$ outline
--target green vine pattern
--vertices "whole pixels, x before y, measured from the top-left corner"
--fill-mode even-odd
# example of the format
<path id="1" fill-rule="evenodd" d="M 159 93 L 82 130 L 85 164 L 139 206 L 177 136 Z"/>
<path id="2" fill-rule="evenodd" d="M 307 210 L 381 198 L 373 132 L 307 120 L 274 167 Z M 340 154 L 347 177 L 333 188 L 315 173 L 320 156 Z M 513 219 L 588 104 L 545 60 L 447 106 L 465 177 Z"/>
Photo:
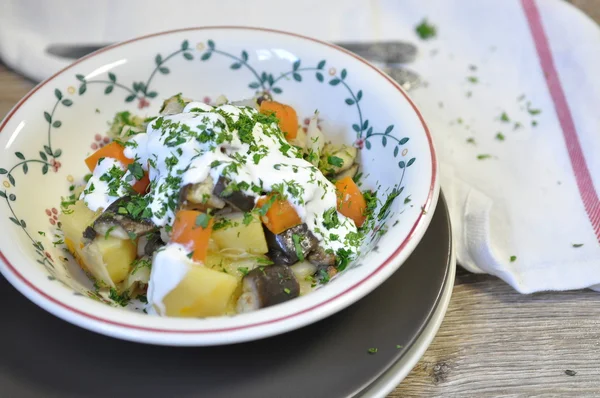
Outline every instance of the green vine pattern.
<path id="1" fill-rule="evenodd" d="M 393 153 L 395 159 L 398 155 L 401 147 L 409 142 L 409 137 L 397 138 L 391 134 L 395 125 L 390 125 L 380 132 L 375 132 L 374 128 L 364 116 L 360 104 L 363 98 L 363 90 L 354 91 L 346 81 L 348 74 L 347 69 L 341 69 L 339 75 L 333 67 L 329 71 L 330 78 L 326 78 L 327 74 L 325 70 L 326 60 L 321 60 L 314 66 L 303 66 L 301 60 L 294 61 L 291 69 L 276 76 L 266 71 L 257 71 L 250 63 L 250 58 L 247 50 L 242 50 L 239 56 L 218 49 L 213 40 L 208 40 L 206 50 L 197 50 L 190 48 L 188 40 L 184 40 L 176 50 L 164 56 L 159 53 L 154 56 L 154 68 L 145 81 L 135 81 L 128 85 L 118 80 L 115 73 L 108 71 L 106 78 L 94 80 L 88 79 L 82 74 L 74 75 L 79 82 L 78 95 L 84 95 L 90 85 L 104 85 L 104 95 L 110 95 L 117 88 L 127 93 L 124 102 L 129 103 L 138 100 L 140 109 L 149 106 L 149 99 L 157 98 L 158 92 L 150 89 L 156 75 L 168 75 L 172 71 L 167 64 L 180 54 L 185 61 L 194 61 L 194 51 L 200 51 L 198 59 L 202 62 L 210 61 L 214 54 L 231 59 L 230 69 L 235 70 L 247 69 L 254 78 L 247 86 L 258 93 L 281 94 L 283 81 L 293 81 L 301 83 L 307 73 L 314 73 L 314 78 L 320 83 L 326 83 L 332 87 L 343 87 L 348 94 L 345 103 L 356 108 L 358 121 L 351 126 L 356 135 L 355 147 L 370 150 L 376 137 L 380 137 L 381 144 L 384 148 L 391 142 L 394 148 Z M 47 130 L 47 142 L 39 152 L 39 158 L 28 158 L 21 152 L 15 152 L 18 162 L 9 169 L 0 168 L 0 175 L 5 175 L 12 186 L 16 187 L 15 171 L 20 168 L 23 174 L 28 174 L 30 165 L 40 164 L 43 176 L 51 169 L 58 171 L 60 164 L 57 160 L 62 154 L 62 150 L 52 146 L 52 135 L 54 130 L 61 128 L 62 122 L 56 115 L 59 106 L 71 107 L 74 101 L 65 97 L 59 89 L 55 89 L 54 93 L 56 100 L 50 112 L 44 111 L 43 116 L 48 125 Z M 25 233 L 31 242 L 38 256 L 37 262 L 44 266 L 49 274 L 48 279 L 57 280 L 66 286 L 65 282 L 56 277 L 55 262 L 40 240 L 34 239 L 27 229 L 27 225 L 24 219 L 18 217 L 13 208 L 11 203 L 16 201 L 16 195 L 5 190 L 0 192 L 0 198 L 4 199 L 12 215 L 8 218 Z M 385 223 L 390 215 L 389 209 L 382 208 L 374 226 L 370 241 L 377 240 L 382 236 Z M 406 170 L 417 160 L 413 157 L 406 161 L 402 160 L 397 163 L 402 172 L 400 183 L 393 188 L 390 194 L 394 198 L 400 195 L 404 189 L 402 184 Z M 83 294 L 76 291 L 75 295 L 83 295 L 102 302 L 114 304 L 93 291 L 87 291 Z"/>
<path id="2" fill-rule="evenodd" d="M 303 67 L 300 59 L 292 63 L 292 69 L 276 77 L 271 73 L 264 71 L 259 74 L 249 63 L 249 57 L 247 51 L 243 50 L 239 56 L 217 49 L 214 41 L 208 39 L 206 51 L 200 56 L 200 61 L 208 61 L 215 54 L 224 56 L 234 61 L 229 68 L 237 71 L 243 67 L 249 70 L 255 79 L 248 84 L 249 88 L 280 95 L 284 90 L 278 85 L 283 79 L 303 82 L 303 73 L 312 72 L 319 83 L 325 83 L 324 69 L 326 65 L 326 60 L 322 60 L 315 66 Z M 349 95 L 345 100 L 346 105 L 356 107 L 358 120 L 352 127 L 356 134 L 355 145 L 361 149 L 365 146 L 369 151 L 372 146 L 372 140 L 376 137 L 381 137 L 381 143 L 384 148 L 390 140 L 395 144 L 393 154 L 395 159 L 400 152 L 400 148 L 409 141 L 409 137 L 398 138 L 390 134 L 395 126 L 390 124 L 383 132 L 374 132 L 374 127 L 369 125 L 369 119 L 364 119 L 360 103 L 363 97 L 363 90 L 354 91 L 346 82 L 348 74 L 347 69 L 342 69 L 339 75 L 335 73 L 327 83 L 334 87 L 340 85 L 345 88 Z M 397 166 L 402 169 L 412 165 L 416 159 L 412 157 L 408 162 L 400 161 Z"/>
<path id="3" fill-rule="evenodd" d="M 76 77 L 80 83 L 77 94 L 82 95 L 86 92 L 89 85 L 98 84 L 105 85 L 104 94 L 107 95 L 112 93 L 116 87 L 124 91 L 128 94 L 125 98 L 125 102 L 132 102 L 138 98 L 140 109 L 149 105 L 147 99 L 151 99 L 156 97 L 159 93 L 150 90 L 151 84 L 154 78 L 157 73 L 165 75 L 169 74 L 170 70 L 166 65 L 168 61 L 179 54 L 182 54 L 183 58 L 189 61 L 194 59 L 189 45 L 189 41 L 185 40 L 181 44 L 180 48 L 164 57 L 160 54 L 157 54 L 154 59 L 155 67 L 145 82 L 141 81 L 133 82 L 129 87 L 117 81 L 117 76 L 112 72 L 107 72 L 107 79 L 97 80 L 87 80 L 83 74 L 77 74 Z"/>

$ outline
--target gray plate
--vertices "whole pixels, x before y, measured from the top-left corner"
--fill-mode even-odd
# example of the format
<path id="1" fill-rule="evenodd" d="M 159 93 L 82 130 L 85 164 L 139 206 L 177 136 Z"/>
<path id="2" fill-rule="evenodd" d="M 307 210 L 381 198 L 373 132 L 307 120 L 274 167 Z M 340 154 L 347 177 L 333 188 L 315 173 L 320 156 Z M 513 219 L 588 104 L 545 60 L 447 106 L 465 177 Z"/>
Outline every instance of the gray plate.
<path id="1" fill-rule="evenodd" d="M 375 291 L 348 308 L 320 322 L 286 334 L 254 342 L 220 347 L 178 348 L 145 345 L 122 341 L 95 334 L 67 323 L 38 308 L 21 295 L 0 275 L 0 301 L 5 311 L 0 328 L 0 397 L 103 397 L 212 397 L 245 397 L 327 398 L 352 396 L 373 382 L 408 351 L 426 325 L 437 305 L 448 273 L 451 249 L 450 228 L 445 200 L 441 197 L 430 226 L 422 241 L 404 265 Z M 377 354 L 368 354 L 368 348 L 377 348 Z"/>

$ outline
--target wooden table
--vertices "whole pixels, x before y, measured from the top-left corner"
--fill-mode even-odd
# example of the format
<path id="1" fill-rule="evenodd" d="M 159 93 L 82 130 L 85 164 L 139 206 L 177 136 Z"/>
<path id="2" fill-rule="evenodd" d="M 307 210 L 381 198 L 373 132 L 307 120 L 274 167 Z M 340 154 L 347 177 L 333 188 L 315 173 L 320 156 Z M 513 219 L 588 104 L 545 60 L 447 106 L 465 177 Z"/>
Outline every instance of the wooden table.
<path id="1" fill-rule="evenodd" d="M 589 291 L 556 292 L 522 295 L 500 280 L 492 276 L 470 274 L 459 268 L 452 299 L 445 319 L 434 341 L 415 368 L 389 397 L 432 397 L 537 396 L 600 396 L 600 293 Z M 5 115 L 13 105 L 33 87 L 31 83 L 0 64 L 0 115 Z M 572 0 L 573 4 L 581 8 L 596 20 L 600 22 L 600 0 Z"/>

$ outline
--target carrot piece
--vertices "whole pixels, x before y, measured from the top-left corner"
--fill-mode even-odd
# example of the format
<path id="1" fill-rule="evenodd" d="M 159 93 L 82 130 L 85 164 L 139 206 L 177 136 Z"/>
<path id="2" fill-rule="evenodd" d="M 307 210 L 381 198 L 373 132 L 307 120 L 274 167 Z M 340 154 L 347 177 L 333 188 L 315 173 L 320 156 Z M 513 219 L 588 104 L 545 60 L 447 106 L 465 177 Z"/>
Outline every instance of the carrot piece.
<path id="1" fill-rule="evenodd" d="M 266 227 L 274 234 L 278 234 L 290 228 L 302 223 L 302 222 L 295 209 L 287 200 L 278 199 L 272 195 L 268 195 L 260 198 L 257 202 L 257 206 L 263 211 L 263 206 L 268 206 L 270 205 L 264 213 L 261 212 L 262 217 L 261 218 Z"/>
<path id="2" fill-rule="evenodd" d="M 127 158 L 124 154 L 124 148 L 118 142 L 112 142 L 107 145 L 99 149 L 87 158 L 86 157 L 85 162 L 91 172 L 93 172 L 96 167 L 100 158 L 112 158 L 117 160 L 121 162 L 125 165 L 128 165 L 134 162 L 134 160 Z"/>
<path id="3" fill-rule="evenodd" d="M 296 138 L 298 129 L 298 118 L 295 110 L 290 106 L 274 101 L 262 101 L 260 105 L 260 113 L 267 114 L 274 114 L 279 120 L 279 126 L 288 140 Z"/>
<path id="4" fill-rule="evenodd" d="M 335 183 L 337 194 L 338 211 L 345 216 L 352 219 L 357 227 L 363 226 L 362 225 L 366 219 L 365 211 L 367 207 L 366 202 L 360 190 L 351 177 L 345 177 Z"/>
<path id="5" fill-rule="evenodd" d="M 141 195 L 145 195 L 148 187 L 150 184 L 149 175 L 148 171 L 144 172 L 144 176 L 132 186 L 133 190 L 139 194 Z"/>
<path id="6" fill-rule="evenodd" d="M 190 250 L 192 250 L 192 260 L 199 262 L 203 262 L 206 258 L 210 237 L 212 232 L 213 218 L 204 213 L 193 210 L 180 210 L 176 213 L 171 236 L 171 242 L 182 244 Z"/>

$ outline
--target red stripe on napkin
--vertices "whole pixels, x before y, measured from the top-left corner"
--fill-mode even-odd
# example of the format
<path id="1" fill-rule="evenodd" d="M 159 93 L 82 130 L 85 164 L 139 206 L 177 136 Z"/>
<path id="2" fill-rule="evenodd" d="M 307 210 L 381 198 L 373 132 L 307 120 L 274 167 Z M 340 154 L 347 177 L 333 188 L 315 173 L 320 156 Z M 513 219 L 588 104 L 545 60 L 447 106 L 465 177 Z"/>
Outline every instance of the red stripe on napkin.
<path id="1" fill-rule="evenodd" d="M 600 243 L 600 201 L 594 187 L 592 179 L 583 154 L 575 126 L 554 62 L 547 37 L 543 27 L 538 8 L 535 0 L 521 0 L 522 5 L 530 28 L 540 62 L 555 109 L 560 123 L 578 188 L 586 211 L 597 238 Z"/>

